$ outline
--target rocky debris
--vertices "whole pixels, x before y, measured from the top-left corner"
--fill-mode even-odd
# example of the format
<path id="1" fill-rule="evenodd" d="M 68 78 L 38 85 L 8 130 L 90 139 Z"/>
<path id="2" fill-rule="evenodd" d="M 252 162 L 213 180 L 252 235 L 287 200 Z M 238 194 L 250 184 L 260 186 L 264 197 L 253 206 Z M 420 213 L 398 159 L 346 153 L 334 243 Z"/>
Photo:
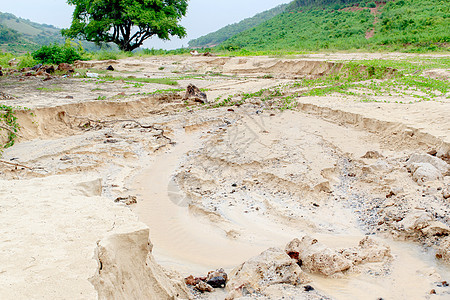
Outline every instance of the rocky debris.
<path id="1" fill-rule="evenodd" d="M 439 158 L 428 154 L 413 154 L 408 160 L 406 166 L 409 172 L 411 172 L 415 181 L 419 183 L 423 183 L 428 181 L 432 181 L 440 179 L 449 172 L 450 167 L 446 162 Z"/>
<path id="2" fill-rule="evenodd" d="M 106 69 L 106 70 L 113 71 L 115 70 L 113 66 L 111 65 L 109 65 Z"/>
<path id="3" fill-rule="evenodd" d="M 281 284 L 297 285 L 309 282 L 309 280 L 295 260 L 291 259 L 281 248 L 271 248 L 245 262 L 231 272 L 227 286 L 230 293 L 229 298 L 242 297 L 243 295 L 252 294 L 263 292 L 264 289 L 272 285 Z"/>
<path id="4" fill-rule="evenodd" d="M 196 50 L 192 50 L 194 51 L 190 51 L 190 54 L 193 56 L 205 56 L 210 57 L 215 56 L 211 53 L 209 52 L 201 53 L 200 53 Z"/>
<path id="5" fill-rule="evenodd" d="M 214 288 L 210 285 L 204 282 L 205 281 L 200 281 L 199 283 L 195 285 L 195 289 L 203 293 L 204 292 L 214 292 Z"/>
<path id="6" fill-rule="evenodd" d="M 442 194 L 444 199 L 449 199 L 450 197 L 450 186 L 448 186 L 443 189 L 442 190 Z"/>
<path id="7" fill-rule="evenodd" d="M 128 205 L 136 204 L 137 202 L 137 197 L 135 196 L 130 196 L 126 197 L 119 197 L 114 200 L 115 203 L 122 203 Z"/>
<path id="8" fill-rule="evenodd" d="M 196 102 L 205 103 L 207 103 L 208 102 L 207 97 L 207 95 L 194 85 L 193 84 L 189 84 L 187 87 L 186 92 L 184 99 L 185 100 L 191 99 L 192 100 Z"/>
<path id="9" fill-rule="evenodd" d="M 210 285 L 214 288 L 224 288 L 226 287 L 226 283 L 228 276 L 226 272 L 222 269 L 217 269 L 219 270 L 209 272 L 206 278 L 206 283 Z"/>
<path id="10" fill-rule="evenodd" d="M 75 70 L 74 70 L 73 66 L 67 63 L 62 63 L 58 65 L 57 70 L 59 71 L 63 71 L 69 74 L 70 73 L 74 73 Z"/>
<path id="11" fill-rule="evenodd" d="M 329 248 L 322 244 L 316 239 L 306 236 L 301 239 L 295 239 L 286 245 L 285 251 L 290 257 L 296 260 L 303 270 L 312 273 L 316 273 L 328 276 L 346 271 L 359 264 L 377 262 L 383 262 L 386 258 L 391 256 L 389 247 L 381 244 L 368 237 L 363 238 L 357 247 L 342 249 L 338 250 Z"/>
<path id="12" fill-rule="evenodd" d="M 304 236 L 301 240 L 295 239 L 286 245 L 285 251 L 291 258 L 297 259 L 298 263 L 302 268 L 304 270 L 311 273 L 317 273 L 329 276 L 339 272 L 346 271 L 352 267 L 352 262 L 337 251 L 333 249 L 328 248 L 314 239 L 308 236 Z"/>
<path id="13" fill-rule="evenodd" d="M 365 155 L 360 158 L 372 159 L 376 159 L 384 157 L 378 152 L 376 151 L 368 151 Z"/>
<path id="14" fill-rule="evenodd" d="M 15 58 L 12 59 L 8 61 L 8 65 L 14 67 L 18 65 L 19 63 L 19 61 Z"/>
<path id="15" fill-rule="evenodd" d="M 206 277 L 195 277 L 191 275 L 184 279 L 186 285 L 191 286 L 198 291 L 202 292 L 213 292 L 215 288 L 226 288 L 226 283 L 228 276 L 224 269 L 219 269 L 215 271 L 210 271 Z"/>
<path id="16" fill-rule="evenodd" d="M 44 65 L 40 63 L 41 64 L 38 64 L 30 68 L 30 70 L 34 70 L 35 71 L 39 69 Z"/>
<path id="17" fill-rule="evenodd" d="M 430 181 L 441 180 L 442 178 L 442 173 L 441 173 L 432 165 L 428 163 L 414 163 L 409 169 L 413 175 L 413 180 L 417 182 L 418 183 L 424 183 Z"/>
<path id="18" fill-rule="evenodd" d="M 414 210 L 405 216 L 405 217 L 402 221 L 398 222 L 397 228 L 399 231 L 403 231 L 406 236 L 417 236 L 419 237 L 424 235 L 427 236 L 446 236 L 450 234 L 450 227 L 443 223 L 438 221 L 434 221 L 431 213 L 421 210 Z"/>
<path id="19" fill-rule="evenodd" d="M 0 91 L 0 100 L 11 100 L 16 98 L 10 95 Z"/>

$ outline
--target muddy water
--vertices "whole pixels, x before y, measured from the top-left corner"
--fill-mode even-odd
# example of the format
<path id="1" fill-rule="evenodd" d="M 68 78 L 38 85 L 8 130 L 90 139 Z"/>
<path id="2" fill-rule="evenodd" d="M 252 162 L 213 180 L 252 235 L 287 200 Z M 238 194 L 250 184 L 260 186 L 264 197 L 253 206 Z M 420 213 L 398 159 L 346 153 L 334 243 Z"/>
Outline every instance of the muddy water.
<path id="1" fill-rule="evenodd" d="M 227 219 L 250 234 L 243 238 L 233 240 L 227 237 L 224 231 L 202 218 L 191 214 L 187 205 L 183 205 L 183 197 L 172 180 L 177 169 L 183 162 L 188 152 L 201 146 L 199 133 L 186 133 L 182 128 L 175 132 L 176 145 L 155 158 L 154 163 L 137 177 L 134 186 L 140 199 L 135 210 L 141 220 L 150 227 L 150 237 L 154 246 L 153 253 L 158 262 L 164 266 L 173 268 L 185 275 L 191 274 L 200 275 L 217 268 L 222 267 L 229 271 L 236 266 L 270 247 L 282 247 L 294 237 L 299 237 L 305 234 L 297 229 L 270 222 L 267 218 L 245 215 L 231 208 L 225 213 Z M 431 290 L 436 288 L 435 281 L 450 280 L 450 269 L 436 263 L 433 253 L 424 253 L 416 244 L 379 239 L 391 247 L 393 260 L 389 268 L 380 273 L 380 267 L 373 263 L 373 272 L 366 270 L 361 273 L 332 279 L 319 276 L 312 276 L 312 285 L 324 293 L 337 299 L 423 299 Z M 318 239 L 329 246 L 340 248 L 356 246 L 363 237 L 358 228 L 352 228 L 351 236 L 343 235 L 315 234 Z M 448 299 L 449 294 L 433 296 L 433 299 Z"/>
<path id="2" fill-rule="evenodd" d="M 229 269 L 259 253 L 267 248 L 267 244 L 236 241 L 227 238 L 223 230 L 212 226 L 201 218 L 191 215 L 187 206 L 175 200 L 173 196 L 176 192 L 172 179 L 177 167 L 182 161 L 187 152 L 198 147 L 198 135 L 185 133 L 184 130 L 178 130 L 175 139 L 178 143 L 165 153 L 156 157 L 152 165 L 136 178 L 134 187 L 140 196 L 140 200 L 135 210 L 141 221 L 147 224 L 150 228 L 150 238 L 154 246 L 153 252 L 157 261 L 163 265 L 175 267 L 179 271 L 186 274 L 190 273 L 201 274 L 216 268 L 223 267 Z"/>

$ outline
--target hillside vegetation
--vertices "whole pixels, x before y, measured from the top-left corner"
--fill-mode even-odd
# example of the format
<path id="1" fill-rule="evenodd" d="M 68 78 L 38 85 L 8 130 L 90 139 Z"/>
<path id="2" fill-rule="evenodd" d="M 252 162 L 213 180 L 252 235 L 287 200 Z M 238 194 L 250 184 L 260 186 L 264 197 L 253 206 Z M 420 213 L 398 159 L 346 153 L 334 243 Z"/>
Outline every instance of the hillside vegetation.
<path id="1" fill-rule="evenodd" d="M 18 52 L 37 50 L 42 45 L 47 45 L 53 43 L 63 43 L 64 39 L 61 35 L 59 29 L 51 25 L 35 23 L 25 19 L 16 17 L 15 15 L 8 13 L 0 13 L 0 29 L 2 34 L 0 34 L 0 43 L 3 49 L 4 50 Z M 7 35 L 2 35 L 5 31 Z"/>
<path id="2" fill-rule="evenodd" d="M 61 30 L 53 25 L 41 24 L 17 17 L 13 14 L 0 12 L 0 50 L 16 53 L 23 53 L 35 51 L 45 45 L 56 44 L 65 44 L 65 39 L 61 34 Z M 92 43 L 86 42 L 82 42 L 83 48 L 91 51 L 100 49 Z M 117 49 L 113 45 L 112 49 Z"/>
<path id="3" fill-rule="evenodd" d="M 245 19 L 237 23 L 228 25 L 224 27 L 217 31 L 208 34 L 199 38 L 189 41 L 189 47 L 193 48 L 212 47 L 217 45 L 221 43 L 235 35 L 244 31 L 252 28 L 284 12 L 288 4 L 284 4 L 258 14 L 253 17 Z"/>
<path id="4" fill-rule="evenodd" d="M 356 49 L 375 49 L 420 51 L 425 50 L 448 50 L 448 44 L 450 40 L 450 6 L 447 0 L 400 0 L 385 2 L 372 2 L 349 0 L 298 0 L 290 3 L 285 12 L 253 28 L 239 34 L 222 43 L 219 48 L 232 50 L 243 49 L 256 51 L 265 50 L 310 50 L 333 49 L 339 50 Z"/>

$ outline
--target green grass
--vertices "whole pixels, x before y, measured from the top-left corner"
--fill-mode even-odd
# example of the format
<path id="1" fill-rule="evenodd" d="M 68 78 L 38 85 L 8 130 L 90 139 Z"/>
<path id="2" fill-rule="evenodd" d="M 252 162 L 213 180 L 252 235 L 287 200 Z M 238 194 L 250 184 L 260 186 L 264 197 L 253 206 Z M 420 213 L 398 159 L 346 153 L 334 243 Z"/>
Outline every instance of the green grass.
<path id="1" fill-rule="evenodd" d="M 63 91 L 63 89 L 59 87 L 41 87 L 37 88 L 37 90 L 47 92 L 59 92 Z"/>
<path id="2" fill-rule="evenodd" d="M 118 76 L 104 75 L 106 76 L 101 76 L 100 79 L 106 81 L 121 81 L 130 82 L 149 83 L 153 83 L 166 85 L 170 85 L 174 86 L 178 85 L 178 82 L 172 79 L 168 78 L 138 78 L 130 77 Z"/>

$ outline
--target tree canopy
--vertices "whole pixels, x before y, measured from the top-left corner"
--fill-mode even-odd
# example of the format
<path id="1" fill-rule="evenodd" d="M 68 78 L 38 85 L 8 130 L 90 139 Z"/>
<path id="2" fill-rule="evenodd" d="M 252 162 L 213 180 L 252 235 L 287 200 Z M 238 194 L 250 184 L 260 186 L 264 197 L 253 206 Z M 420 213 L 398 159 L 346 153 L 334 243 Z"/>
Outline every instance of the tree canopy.
<path id="1" fill-rule="evenodd" d="M 141 46 L 145 40 L 153 36 L 156 36 L 161 39 L 167 40 L 172 36 L 185 37 L 186 31 L 184 27 L 178 24 L 181 18 L 186 15 L 187 7 L 187 0 L 67 0 L 68 4 L 75 6 L 72 23 L 70 28 L 61 30 L 63 35 L 72 38 L 78 38 L 93 42 L 99 45 L 106 43 L 116 43 L 122 51 L 131 51 Z"/>

